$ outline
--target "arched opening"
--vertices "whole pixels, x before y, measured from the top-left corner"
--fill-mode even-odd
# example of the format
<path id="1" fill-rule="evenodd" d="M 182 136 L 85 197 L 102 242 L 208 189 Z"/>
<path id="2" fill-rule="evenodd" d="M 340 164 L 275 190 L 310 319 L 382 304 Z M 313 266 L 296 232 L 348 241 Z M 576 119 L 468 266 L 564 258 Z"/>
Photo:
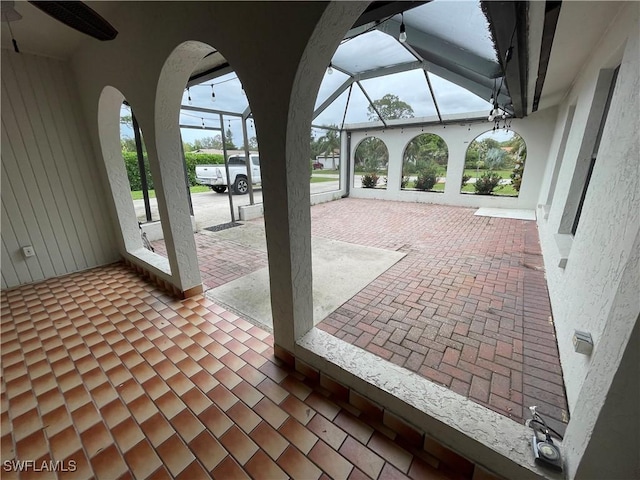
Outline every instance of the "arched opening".
<path id="1" fill-rule="evenodd" d="M 166 258 L 166 252 L 163 247 L 163 242 L 158 242 L 162 237 L 162 219 L 157 204 L 152 172 L 150 168 L 148 154 L 143 133 L 132 107 L 127 100 L 123 100 L 120 112 L 120 139 L 122 155 L 127 174 L 131 198 L 140 230 L 143 247 Z"/>
<path id="2" fill-rule="evenodd" d="M 410 190 L 440 192 L 444 191 L 448 159 L 448 148 L 445 141 L 440 136 L 430 133 L 424 133 L 413 138 L 407 145 L 404 152 L 401 182 L 401 190 Z"/>
<path id="3" fill-rule="evenodd" d="M 311 195 L 327 192 L 339 190 L 341 177 L 340 159 L 341 153 L 341 132 L 336 125 L 331 125 L 322 127 L 312 127 L 310 137 L 310 191 Z"/>
<path id="4" fill-rule="evenodd" d="M 376 137 L 367 137 L 359 143 L 355 150 L 354 157 L 354 188 L 372 188 L 386 189 L 389 157 L 389 152 L 385 142 Z"/>
<path id="5" fill-rule="evenodd" d="M 156 100 L 156 142 L 159 166 L 163 171 L 163 179 L 169 179 L 174 185 L 171 202 L 167 199 L 166 209 L 173 209 L 177 228 L 171 233 L 180 240 L 173 241 L 174 246 L 186 250 L 187 258 L 182 257 L 187 269 L 185 276 L 201 278 L 206 287 L 212 288 L 220 286 L 221 272 L 210 266 L 215 256 L 204 238 L 192 236 L 188 207 L 194 215 L 197 229 L 214 229 L 220 226 L 230 226 L 238 217 L 237 204 L 255 203 L 251 183 L 260 183 L 260 167 L 253 123 L 249 118 L 250 108 L 238 75 L 230 69 L 199 83 L 191 80 L 193 73 L 202 71 L 221 61 L 226 63 L 226 59 L 213 46 L 197 41 L 187 41 L 176 47 L 167 59 L 160 75 Z M 196 243 L 201 254 L 202 271 L 198 270 Z M 248 161 L 245 153 L 253 141 L 256 152 L 250 152 Z"/>
<path id="6" fill-rule="evenodd" d="M 140 223 L 145 221 L 146 215 L 144 206 L 139 205 L 140 215 L 136 213 L 135 201 L 132 196 L 132 189 L 138 186 L 130 179 L 140 175 L 136 144 L 139 144 L 142 156 L 145 149 L 141 137 L 138 143 L 135 139 L 131 111 L 129 107 L 123 108 L 126 102 L 123 94 L 116 88 L 108 86 L 103 89 L 100 97 L 98 111 L 98 123 L 101 148 L 121 235 L 119 238 L 122 251 L 137 256 L 144 249 L 146 244 Z M 136 149 L 136 153 L 125 155 L 125 150 Z M 162 269 L 167 273 L 171 273 L 169 266 L 165 265 Z"/>
<path id="7" fill-rule="evenodd" d="M 260 157 L 256 133 L 250 106 L 241 81 L 234 70 L 198 83 L 189 81 L 182 95 L 180 118 L 180 129 L 191 193 L 213 192 L 219 195 L 209 195 L 211 208 L 203 218 L 195 217 L 200 229 L 235 221 L 237 214 L 232 212 L 235 207 L 262 204 Z M 229 160 L 231 171 L 231 182 L 226 180 L 225 158 Z M 206 56 L 202 63 L 206 64 L 209 60 Z M 204 66 L 198 65 L 196 71 L 201 70 Z M 235 196 L 230 199 L 229 190 Z M 217 58 L 223 58 L 217 51 Z"/>
<path id="8" fill-rule="evenodd" d="M 527 149 L 523 138 L 513 130 L 497 131 L 488 131 L 475 138 L 468 147 L 465 158 L 465 167 L 461 184 L 461 193 L 518 197 L 521 186 L 527 154 Z"/>

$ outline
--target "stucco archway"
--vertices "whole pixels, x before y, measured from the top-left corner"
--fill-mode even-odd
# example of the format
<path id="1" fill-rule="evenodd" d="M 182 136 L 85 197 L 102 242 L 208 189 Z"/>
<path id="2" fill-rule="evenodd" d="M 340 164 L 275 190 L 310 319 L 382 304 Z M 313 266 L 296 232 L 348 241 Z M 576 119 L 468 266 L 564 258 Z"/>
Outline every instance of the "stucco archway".
<path id="1" fill-rule="evenodd" d="M 116 87 L 106 86 L 101 92 L 98 104 L 98 121 L 99 139 L 111 194 L 116 213 L 120 235 L 116 235 L 122 254 L 129 253 L 134 255 L 143 248 L 136 217 L 132 202 L 129 182 L 122 154 L 120 139 L 120 110 L 125 97 Z"/>
<path id="2" fill-rule="evenodd" d="M 192 73 L 202 58 L 215 49 L 211 46 L 198 41 L 185 41 L 176 47 L 165 60 L 159 76 L 156 92 L 154 115 L 155 138 L 154 145 L 155 154 L 149 156 L 152 173 L 157 179 L 155 184 L 160 216 L 169 220 L 163 224 L 163 232 L 169 260 L 172 270 L 177 272 L 177 279 L 183 291 L 201 285 L 201 280 L 192 228 L 185 177 L 179 122 L 180 109 L 183 91 Z"/>
<path id="3" fill-rule="evenodd" d="M 469 144 L 465 153 L 465 172 L 461 186 L 461 192 L 474 192 L 470 189 L 472 182 L 482 181 L 483 188 L 475 189 L 475 193 L 488 194 L 483 192 L 491 186 L 486 184 L 491 181 L 487 175 L 492 174 L 502 177 L 499 186 L 494 189 L 494 194 L 500 194 L 508 196 L 517 197 L 522 183 L 527 154 L 527 146 L 523 137 L 518 133 L 510 129 L 509 130 L 487 131 L 475 137 Z M 505 190 L 504 194 L 501 190 Z"/>
<path id="4" fill-rule="evenodd" d="M 447 143 L 441 136 L 434 133 L 422 133 L 412 138 L 406 145 L 403 151 L 402 166 L 401 189 L 415 189 L 419 191 L 444 191 L 444 180 L 447 174 L 449 151 Z"/>
<path id="5" fill-rule="evenodd" d="M 353 188 L 386 188 L 386 181 L 389 164 L 390 154 L 387 144 L 380 138 L 376 136 L 367 136 L 358 143 L 354 151 L 354 175 Z M 363 172 L 361 175 L 355 174 L 356 170 Z"/>
<path id="6" fill-rule="evenodd" d="M 269 265 L 272 310 L 276 353 L 281 349 L 294 353 L 296 340 L 313 328 L 309 167 L 309 135 L 314 105 L 323 75 L 339 43 L 365 7 L 367 3 L 345 2 L 332 2 L 328 4 L 288 4 L 290 18 L 296 18 L 296 28 L 284 35 L 279 25 L 268 25 L 261 27 L 276 39 L 281 48 L 279 55 L 273 56 L 273 50 L 261 52 L 262 46 L 255 46 L 256 53 L 265 55 L 252 65 L 234 63 L 252 108 L 260 151 L 263 188 L 264 213 Z M 261 75 L 255 74 L 257 68 Z"/>

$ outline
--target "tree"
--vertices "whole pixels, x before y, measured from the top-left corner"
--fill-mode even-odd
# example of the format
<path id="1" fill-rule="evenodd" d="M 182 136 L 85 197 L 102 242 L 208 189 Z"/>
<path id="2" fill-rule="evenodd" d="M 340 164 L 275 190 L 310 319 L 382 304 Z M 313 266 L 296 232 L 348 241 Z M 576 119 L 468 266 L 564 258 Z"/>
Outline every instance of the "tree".
<path id="1" fill-rule="evenodd" d="M 336 125 L 331 125 L 337 130 L 331 129 L 327 129 L 324 135 L 318 139 L 320 153 L 326 157 L 333 156 L 334 151 L 340 148 L 340 139 L 339 132 Z"/>
<path id="2" fill-rule="evenodd" d="M 194 146 L 196 150 L 203 149 L 222 149 L 222 144 L 220 134 L 215 137 L 205 137 L 194 140 Z"/>
<path id="3" fill-rule="evenodd" d="M 258 148 L 258 144 L 257 139 L 254 135 L 254 137 L 250 137 L 248 140 L 248 144 L 247 148 L 250 150 L 257 150 Z"/>
<path id="4" fill-rule="evenodd" d="M 512 154 L 515 158 L 515 162 L 513 170 L 510 176 L 512 180 L 512 187 L 519 193 L 521 186 L 523 173 L 527 155 L 527 150 L 525 142 L 517 133 L 510 141 L 509 143 L 512 148 Z"/>
<path id="5" fill-rule="evenodd" d="M 492 170 L 496 170 L 501 168 L 504 164 L 505 159 L 507 154 L 502 148 L 490 148 L 487 152 L 484 158 L 485 166 Z"/>
<path id="6" fill-rule="evenodd" d="M 355 153 L 355 164 L 362 166 L 365 171 L 370 172 L 374 172 L 381 168 L 385 168 L 389 158 L 387 147 L 380 139 L 373 137 L 368 137 L 361 142 L 358 146 Z"/>
<path id="7" fill-rule="evenodd" d="M 234 150 L 238 148 L 236 146 L 233 142 L 233 137 L 232 132 L 230 128 L 228 128 L 225 133 L 225 137 L 224 142 L 227 149 Z"/>
<path id="8" fill-rule="evenodd" d="M 322 146 L 319 139 L 316 139 L 313 134 L 312 132 L 310 135 L 310 159 L 315 162 L 316 157 L 320 155 L 322 152 Z"/>
<path id="9" fill-rule="evenodd" d="M 379 120 L 378 113 L 375 111 L 379 112 L 383 119 L 387 120 L 407 118 L 414 118 L 414 113 L 413 108 L 408 104 L 400 100 L 398 96 L 391 94 L 386 94 L 380 99 L 373 101 L 373 105 L 369 105 L 368 112 L 369 120 Z"/>
<path id="10" fill-rule="evenodd" d="M 120 124 L 128 126 L 132 128 L 133 123 L 132 119 L 132 115 L 121 115 L 120 120 Z"/>
<path id="11" fill-rule="evenodd" d="M 424 133 L 411 140 L 405 149 L 403 167 L 403 175 L 413 174 L 424 168 L 431 163 L 441 166 L 446 168 L 448 157 L 448 149 L 446 144 L 442 138 L 436 134 Z"/>
<path id="12" fill-rule="evenodd" d="M 122 151 L 125 152 L 136 152 L 136 144 L 134 138 L 128 137 L 121 137 L 121 143 Z"/>

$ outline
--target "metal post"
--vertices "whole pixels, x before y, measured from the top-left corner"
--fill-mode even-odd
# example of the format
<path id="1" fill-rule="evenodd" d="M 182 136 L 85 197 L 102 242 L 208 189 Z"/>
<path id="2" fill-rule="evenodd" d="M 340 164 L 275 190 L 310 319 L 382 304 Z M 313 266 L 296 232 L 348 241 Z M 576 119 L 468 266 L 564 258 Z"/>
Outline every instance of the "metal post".
<path id="1" fill-rule="evenodd" d="M 345 193 L 342 198 L 349 197 L 350 193 L 351 185 L 350 177 L 351 165 L 351 133 L 350 130 L 347 134 L 347 140 L 346 155 L 342 156 L 342 149 L 341 152 L 341 163 L 344 161 L 346 164 L 346 168 L 344 168 L 345 173 L 346 171 L 345 179 L 341 179 L 342 175 L 341 172 L 343 168 L 341 165 L 340 169 L 340 183 L 344 182 L 345 188 Z M 355 179 L 355 161 L 353 169 Z"/>
<path id="2" fill-rule="evenodd" d="M 135 116 L 132 110 L 132 121 L 136 146 L 136 150 L 140 175 L 143 196 L 145 207 L 146 218 L 148 222 L 152 221 L 151 207 L 150 207 L 148 187 L 145 168 L 141 137 L 139 126 Z"/>
<path id="3" fill-rule="evenodd" d="M 227 187 L 229 202 L 231 217 L 231 223 L 235 222 L 235 217 L 233 205 L 233 201 L 230 180 L 230 173 L 228 163 L 228 158 L 225 139 L 224 122 L 223 116 L 221 113 L 219 116 L 222 135 L 222 141 L 224 161 L 227 181 Z"/>
<path id="4" fill-rule="evenodd" d="M 244 143 L 244 147 L 247 165 L 247 174 L 249 189 L 250 205 L 254 205 L 253 183 L 252 178 L 252 174 L 251 170 L 253 165 L 249 154 L 248 139 L 248 134 L 246 124 L 246 119 L 242 116 L 242 122 Z"/>
<path id="5" fill-rule="evenodd" d="M 180 136 L 181 146 L 181 151 L 184 169 L 186 187 L 187 191 L 187 195 L 189 206 L 190 211 L 190 215 L 193 216 L 194 214 L 193 205 L 190 190 L 190 184 L 188 174 L 188 170 L 186 162 L 186 158 L 184 150 L 184 145 L 181 134 Z"/>

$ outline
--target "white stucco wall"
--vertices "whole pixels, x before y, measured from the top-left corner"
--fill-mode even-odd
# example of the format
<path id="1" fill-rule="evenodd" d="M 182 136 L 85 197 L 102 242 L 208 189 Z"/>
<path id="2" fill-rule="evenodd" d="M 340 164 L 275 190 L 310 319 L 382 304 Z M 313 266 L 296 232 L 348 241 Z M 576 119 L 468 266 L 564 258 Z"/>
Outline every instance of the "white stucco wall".
<path id="1" fill-rule="evenodd" d="M 354 158 L 355 151 L 362 140 L 368 137 L 375 136 L 384 142 L 389 151 L 388 183 L 386 189 L 377 189 L 351 188 L 350 196 L 358 198 L 371 198 L 412 202 L 420 202 L 473 207 L 487 207 L 529 209 L 535 209 L 540 192 L 539 190 L 549 155 L 549 140 L 552 136 L 557 114 L 556 107 L 537 112 L 525 118 L 513 120 L 511 129 L 523 138 L 527 146 L 527 157 L 521 189 L 518 197 L 489 196 L 459 193 L 466 152 L 469 145 L 476 137 L 492 129 L 493 123 L 488 122 L 458 125 L 410 127 L 351 132 L 351 158 Z M 444 193 L 409 191 L 400 189 L 403 153 L 408 143 L 414 138 L 422 133 L 433 133 L 443 138 L 447 145 L 449 154 L 445 187 Z M 353 168 L 348 179 L 353 187 Z"/>
<path id="2" fill-rule="evenodd" d="M 178 287 L 187 288 L 199 281 L 195 248 L 190 229 L 184 229 L 186 205 L 178 187 L 184 185 L 178 169 L 179 159 L 167 153 L 175 152 L 180 140 L 171 115 L 175 114 L 175 98 L 164 98 L 159 92 L 178 96 L 182 92 L 158 81 L 171 53 L 186 41 L 196 40 L 220 49 L 241 78 L 255 114 L 256 128 L 265 162 L 264 180 L 265 209 L 276 343 L 288 349 L 309 326 L 312 319 L 309 198 L 308 167 L 297 159 L 308 157 L 308 130 L 315 92 L 335 46 L 361 6 L 316 3 L 300 4 L 255 3 L 250 10 L 241 2 L 131 2 L 114 8 L 109 19 L 122 32 L 114 42 L 87 42 L 72 60 L 87 127 L 79 124 L 75 110 L 73 128 L 83 136 L 87 128 L 96 152 L 100 151 L 98 116 L 100 94 L 108 84 L 118 89 L 132 105 L 145 136 L 161 208 L 166 224 L 172 279 Z M 350 188 L 353 196 L 378 196 L 385 199 L 513 208 L 532 208 L 549 194 L 539 186 L 551 184 L 547 177 L 554 170 L 566 108 L 576 104 L 574 127 L 569 135 L 548 222 L 539 222 L 562 360 L 572 410 L 584 398 L 584 409 L 568 430 L 571 465 L 576 466 L 597 424 L 576 432 L 590 414 L 596 416 L 607 402 L 608 385 L 622 359 L 605 354 L 624 350 L 638 314 L 638 274 L 632 270 L 621 287 L 639 226 L 638 157 L 638 3 L 629 3 L 596 50 L 560 110 L 550 109 L 513 122 L 513 129 L 523 137 L 529 149 L 520 198 L 482 197 L 458 193 L 466 148 L 475 137 L 488 129 L 480 125 L 425 129 L 446 139 L 450 155 L 445 193 L 400 192 L 398 162 L 408 141 L 424 131 L 417 127 L 375 133 L 386 142 L 395 162 L 386 192 Z M 565 271 L 558 268 L 554 241 L 567 198 L 599 69 L 615 67 L 624 52 L 624 61 L 612 107 L 582 219 Z M 591 331 L 597 346 L 591 361 L 572 352 L 571 333 L 577 327 Z M 184 60 L 176 59 L 175 73 L 185 79 L 197 55 Z M 297 19 L 285 29 L 263 20 L 278 14 Z M 596 401 L 581 386 L 593 371 Z M 364 134 L 354 132 L 351 141 L 351 156 Z M 244 42 L 238 42 L 238 25 L 245 27 Z M 620 318 L 634 320 L 617 328 Z M 323 28 L 315 31 L 322 18 Z M 95 195 L 101 199 L 99 184 Z"/>
<path id="3" fill-rule="evenodd" d="M 565 437 L 565 455 L 569 478 L 636 478 L 640 472 L 638 430 L 638 321 L 640 313 L 640 271 L 638 267 L 640 242 L 640 150 L 638 141 L 640 102 L 640 57 L 639 6 L 637 2 L 628 2 L 608 29 L 581 72 L 561 106 L 539 203 L 548 202 L 550 189 L 555 188 L 547 219 L 538 217 L 539 230 L 571 418 Z M 587 125 L 594 103 L 602 89 L 596 86 L 603 71 L 614 69 L 620 64 L 620 69 L 576 235 L 565 235 L 571 245 L 565 269 L 558 266 L 561 257 L 555 237 L 567 222 L 567 211 L 572 208 L 571 187 L 575 172 L 583 169 L 590 156 L 583 144 L 592 140 L 593 128 Z M 591 332 L 594 343 L 593 353 L 588 357 L 574 352 L 572 337 L 575 329 Z M 563 156 L 558 154 L 567 116 L 573 106 L 575 113 Z M 557 183 L 552 184 L 553 171 L 557 171 Z"/>
<path id="4" fill-rule="evenodd" d="M 115 7 L 108 18 L 121 32 L 113 42 L 89 42 L 72 58 L 88 123 L 95 144 L 99 146 L 98 97 L 106 85 L 119 90 L 132 106 L 144 135 L 158 200 L 170 268 L 170 282 L 184 291 L 200 283 L 195 244 L 190 228 L 179 149 L 178 111 L 183 89 L 198 61 L 215 47 L 226 58 L 242 82 L 252 110 L 263 159 L 264 210 L 270 273 L 276 342 L 291 349 L 295 339 L 312 327 L 310 230 L 308 164 L 298 161 L 309 156 L 308 135 L 315 98 L 326 67 L 341 38 L 365 6 L 365 2 L 324 3 L 316 2 L 254 2 L 129 2 Z M 296 18 L 285 28 L 264 18 Z M 149 266 L 149 262 L 128 249 L 123 254 L 130 256 L 132 261 Z M 243 41 L 238 41 L 238 25 L 243 29 Z"/>
<path id="5" fill-rule="evenodd" d="M 554 168 L 564 124 L 570 106 L 575 105 L 575 113 L 565 152 L 559 172 L 548 220 L 539 220 L 539 227 L 562 364 L 570 410 L 576 406 L 583 380 L 589 369 L 590 358 L 573 352 L 572 337 L 574 329 L 590 331 L 597 348 L 614 297 L 619 285 L 620 273 L 627 262 L 640 221 L 640 205 L 638 147 L 638 92 L 640 88 L 638 70 L 638 3 L 632 2 L 621 13 L 602 41 L 562 105 L 556 128 L 545 179 L 549 180 Z M 578 229 L 573 241 L 566 268 L 558 268 L 560 256 L 554 236 L 559 232 L 574 172 L 578 163 L 580 150 L 600 71 L 617 67 L 622 62 L 599 150 L 598 157 L 585 201 Z M 548 181 L 540 194 L 539 203 L 545 203 L 551 186 Z M 630 298 L 629 307 L 637 308 L 638 298 Z"/>

